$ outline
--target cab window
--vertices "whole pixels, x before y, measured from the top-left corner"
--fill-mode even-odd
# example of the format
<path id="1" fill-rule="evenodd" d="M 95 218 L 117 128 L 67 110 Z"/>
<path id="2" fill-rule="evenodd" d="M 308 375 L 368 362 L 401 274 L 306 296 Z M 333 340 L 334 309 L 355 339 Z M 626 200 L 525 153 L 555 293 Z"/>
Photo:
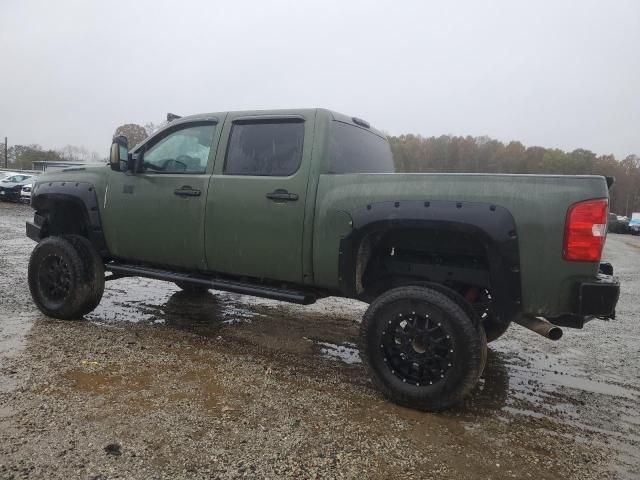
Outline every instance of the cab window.
<path id="1" fill-rule="evenodd" d="M 146 173 L 204 173 L 206 169 L 216 124 L 199 124 L 185 127 L 175 131 L 162 138 L 144 151 L 143 158 L 143 165 Z"/>
<path id="2" fill-rule="evenodd" d="M 232 127 L 225 162 L 224 173 L 230 175 L 275 176 L 289 176 L 296 172 L 301 164 L 304 138 L 304 123 L 302 119 L 288 119 L 283 121 L 241 122 L 234 123 Z"/>
<path id="3" fill-rule="evenodd" d="M 391 173 L 395 171 L 392 153 L 388 141 L 370 130 L 336 120 L 332 122 L 330 137 L 330 158 L 329 173 L 337 174 L 354 173 Z"/>

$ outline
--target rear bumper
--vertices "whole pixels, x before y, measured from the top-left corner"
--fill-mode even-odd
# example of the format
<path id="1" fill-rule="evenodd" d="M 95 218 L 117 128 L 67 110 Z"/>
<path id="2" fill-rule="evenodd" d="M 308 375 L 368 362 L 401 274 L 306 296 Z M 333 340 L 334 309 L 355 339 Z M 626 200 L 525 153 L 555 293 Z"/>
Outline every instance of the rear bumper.
<path id="1" fill-rule="evenodd" d="M 584 316 L 591 316 L 609 318 L 615 318 L 615 308 L 619 297 L 620 289 L 620 284 L 617 277 L 613 276 L 613 269 L 607 264 L 609 268 L 605 268 L 606 273 L 599 273 L 594 281 L 580 283 L 578 287 L 577 310 L 578 314 Z"/>
<path id="2" fill-rule="evenodd" d="M 573 306 L 572 313 L 562 315 L 555 317 L 548 317 L 548 320 L 555 325 L 573 328 L 583 328 L 585 323 L 595 318 L 610 319 L 615 318 L 615 310 L 620 291 L 620 284 L 617 278 L 613 274 L 613 267 L 607 263 L 601 263 L 598 275 L 592 280 L 580 282 L 576 285 L 573 297 L 571 302 Z"/>

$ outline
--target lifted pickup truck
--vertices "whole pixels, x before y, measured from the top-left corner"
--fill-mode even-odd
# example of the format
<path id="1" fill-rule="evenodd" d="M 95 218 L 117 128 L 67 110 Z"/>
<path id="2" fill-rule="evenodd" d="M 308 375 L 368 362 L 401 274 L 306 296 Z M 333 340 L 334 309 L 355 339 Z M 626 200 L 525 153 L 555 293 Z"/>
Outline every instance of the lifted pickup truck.
<path id="1" fill-rule="evenodd" d="M 29 262 L 28 277 L 33 301 L 46 316 L 64 319 L 80 318 L 99 304 L 106 281 L 132 275 L 166 280 L 194 293 L 216 289 L 304 304 L 332 295 L 363 300 L 370 304 L 361 324 L 361 351 L 374 382 L 387 397 L 400 404 L 424 410 L 442 410 L 460 401 L 473 390 L 485 366 L 487 342 L 499 338 L 513 321 L 554 340 L 563 335 L 560 326 L 580 328 L 591 318 L 613 318 L 620 287 L 610 264 L 599 263 L 606 235 L 609 181 L 602 176 L 568 176 L 477 174 L 396 174 L 387 138 L 363 120 L 320 109 L 215 113 L 176 119 L 129 152 L 125 137 L 114 138 L 109 167 L 72 168 L 38 177 L 32 190 L 33 222 L 27 222 L 27 235 L 38 242 Z"/>

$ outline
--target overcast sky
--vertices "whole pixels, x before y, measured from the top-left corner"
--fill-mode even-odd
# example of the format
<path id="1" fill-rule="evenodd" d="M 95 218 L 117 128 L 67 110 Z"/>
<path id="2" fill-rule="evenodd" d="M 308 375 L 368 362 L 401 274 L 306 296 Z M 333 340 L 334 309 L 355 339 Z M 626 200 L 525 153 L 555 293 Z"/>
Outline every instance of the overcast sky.
<path id="1" fill-rule="evenodd" d="M 84 145 L 106 157 L 113 132 L 120 123 L 161 122 L 168 111 L 183 114 L 258 108 L 325 107 L 366 119 L 388 133 L 479 135 L 568 150 L 582 147 L 621 158 L 631 153 L 640 154 L 640 1 L 419 1 L 187 1 L 54 1 L 2 0 L 0 7 L 0 137 L 9 136 L 9 145 L 38 143 L 47 148 L 58 148 L 67 144 Z"/>

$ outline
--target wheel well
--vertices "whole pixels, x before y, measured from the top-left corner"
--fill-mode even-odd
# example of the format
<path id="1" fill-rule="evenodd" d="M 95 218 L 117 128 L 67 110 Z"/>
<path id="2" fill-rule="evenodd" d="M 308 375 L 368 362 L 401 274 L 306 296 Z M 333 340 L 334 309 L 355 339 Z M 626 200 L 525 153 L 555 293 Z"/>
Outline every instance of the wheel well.
<path id="1" fill-rule="evenodd" d="M 359 244 L 356 261 L 355 289 L 359 297 L 365 299 L 374 298 L 390 288 L 414 282 L 426 282 L 443 285 L 465 296 L 471 288 L 490 290 L 488 250 L 482 239 L 470 232 L 452 229 L 432 228 L 398 228 L 390 230 L 373 232 L 365 236 Z"/>
<path id="2" fill-rule="evenodd" d="M 57 236 L 67 234 L 74 234 L 83 236 L 89 238 L 89 221 L 86 209 L 81 202 L 71 199 L 40 199 L 37 209 L 37 214 L 45 217 L 44 236 Z"/>
<path id="3" fill-rule="evenodd" d="M 407 285 L 411 282 L 429 282 L 462 294 L 473 304 L 478 290 L 481 302 L 490 305 L 493 317 L 498 321 L 511 318 L 522 311 L 521 269 L 518 234 L 515 221 L 509 210 L 497 204 L 443 200 L 423 201 L 407 201 L 373 202 L 349 213 L 353 219 L 353 230 L 340 241 L 339 262 L 339 290 L 343 295 L 368 301 L 397 284 Z"/>

